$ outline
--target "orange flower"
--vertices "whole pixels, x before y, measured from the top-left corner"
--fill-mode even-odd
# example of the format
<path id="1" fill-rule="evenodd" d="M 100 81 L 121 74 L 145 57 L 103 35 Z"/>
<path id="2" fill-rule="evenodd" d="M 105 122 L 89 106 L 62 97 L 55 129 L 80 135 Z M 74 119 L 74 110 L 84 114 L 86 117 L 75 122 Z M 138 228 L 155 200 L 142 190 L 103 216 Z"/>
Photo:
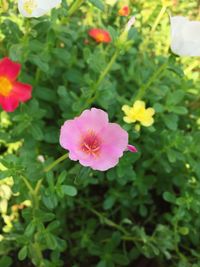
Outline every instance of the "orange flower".
<path id="1" fill-rule="evenodd" d="M 109 33 L 109 32 L 106 31 L 102 29 L 94 28 L 90 30 L 89 29 L 88 35 L 89 33 L 89 36 L 93 38 L 96 42 L 101 43 L 108 43 L 112 41 L 112 39 Z"/>
<path id="2" fill-rule="evenodd" d="M 123 6 L 118 12 L 119 15 L 122 16 L 128 16 L 130 12 L 129 7 L 127 6 Z"/>

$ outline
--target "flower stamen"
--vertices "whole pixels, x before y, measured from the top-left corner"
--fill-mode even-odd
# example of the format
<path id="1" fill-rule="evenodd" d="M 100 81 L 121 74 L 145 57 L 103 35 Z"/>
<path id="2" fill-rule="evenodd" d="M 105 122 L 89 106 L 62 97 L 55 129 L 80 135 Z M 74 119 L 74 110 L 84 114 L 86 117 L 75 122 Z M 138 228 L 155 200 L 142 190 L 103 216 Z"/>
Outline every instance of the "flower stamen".
<path id="1" fill-rule="evenodd" d="M 7 97 L 12 89 L 12 85 L 10 81 L 5 77 L 0 77 L 0 95 L 5 96 L 3 97 Z"/>
<path id="2" fill-rule="evenodd" d="M 83 138 L 81 142 L 81 150 L 86 153 L 94 156 L 98 156 L 99 155 L 101 142 L 98 136 L 92 131 L 88 131 L 84 137 Z"/>
<path id="3" fill-rule="evenodd" d="M 26 0 L 23 6 L 23 8 L 26 12 L 27 14 L 32 15 L 34 9 L 37 8 L 37 5 L 35 0 Z"/>

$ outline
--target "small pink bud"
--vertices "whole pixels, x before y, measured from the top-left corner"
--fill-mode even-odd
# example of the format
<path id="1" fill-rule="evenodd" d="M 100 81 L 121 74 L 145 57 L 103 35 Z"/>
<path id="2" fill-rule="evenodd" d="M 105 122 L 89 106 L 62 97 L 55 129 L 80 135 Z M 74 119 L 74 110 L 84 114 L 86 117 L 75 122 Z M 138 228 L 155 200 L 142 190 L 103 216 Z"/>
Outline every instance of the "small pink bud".
<path id="1" fill-rule="evenodd" d="M 128 32 L 131 28 L 134 23 L 135 23 L 135 18 L 136 17 L 132 16 L 126 25 L 125 30 L 126 31 Z"/>
<path id="2" fill-rule="evenodd" d="M 133 153 L 139 152 L 138 151 L 135 146 L 131 145 L 128 145 L 127 148 L 127 150 Z"/>

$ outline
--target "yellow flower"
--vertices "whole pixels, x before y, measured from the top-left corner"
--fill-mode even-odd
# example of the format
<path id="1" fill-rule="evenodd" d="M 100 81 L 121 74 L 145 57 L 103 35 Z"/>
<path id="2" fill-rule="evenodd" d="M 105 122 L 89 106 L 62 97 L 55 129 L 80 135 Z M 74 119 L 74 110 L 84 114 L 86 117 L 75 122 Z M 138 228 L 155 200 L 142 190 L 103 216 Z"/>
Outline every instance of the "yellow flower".
<path id="1" fill-rule="evenodd" d="M 151 117 L 155 114 L 155 110 L 152 108 L 145 108 L 145 102 L 140 100 L 137 100 L 133 105 L 132 107 L 131 107 L 127 105 L 122 106 L 122 110 L 123 110 L 125 114 L 124 118 L 123 118 L 125 122 L 129 123 L 133 123 L 137 121 L 139 121 L 141 124 L 142 125 L 147 127 L 152 125 L 154 121 L 153 117 Z"/>
<path id="2" fill-rule="evenodd" d="M 162 2 L 163 6 L 168 7 L 168 6 L 172 6 L 173 5 L 173 1 L 171 0 L 162 0 Z"/>

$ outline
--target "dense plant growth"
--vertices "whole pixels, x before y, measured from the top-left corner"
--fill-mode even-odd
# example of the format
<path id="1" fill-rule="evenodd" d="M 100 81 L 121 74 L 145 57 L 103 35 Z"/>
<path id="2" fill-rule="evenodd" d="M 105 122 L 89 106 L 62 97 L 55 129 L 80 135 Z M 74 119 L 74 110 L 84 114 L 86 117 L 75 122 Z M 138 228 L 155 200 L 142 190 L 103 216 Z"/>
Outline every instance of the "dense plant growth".
<path id="1" fill-rule="evenodd" d="M 6 110 L 1 101 L 0 124 L 0 209 L 1 216 L 0 251 L 0 267 L 20 266 L 55 267 L 63 266 L 112 267 L 116 266 L 155 267 L 200 267 L 200 164 L 200 99 L 199 58 L 191 57 L 179 58 L 170 51 L 170 23 L 167 11 L 174 15 L 183 15 L 195 20 L 199 17 L 198 1 L 126 1 L 125 8 L 121 5 L 122 1 L 103 1 L 99 0 L 73 1 L 63 0 L 61 6 L 52 9 L 51 13 L 37 18 L 25 18 L 18 12 L 17 1 L 9 0 L 2 0 L 0 8 L 0 59 L 7 58 L 21 64 L 21 71 L 17 81 L 32 87 L 32 95 L 23 100 L 14 110 Z M 129 135 L 129 143 L 137 147 L 138 153 L 125 152 L 115 167 L 105 171 L 94 170 L 68 158 L 67 151 L 61 147 L 59 141 L 60 129 L 66 120 L 72 120 L 85 110 L 93 107 L 106 111 L 110 122 L 119 124 Z"/>

